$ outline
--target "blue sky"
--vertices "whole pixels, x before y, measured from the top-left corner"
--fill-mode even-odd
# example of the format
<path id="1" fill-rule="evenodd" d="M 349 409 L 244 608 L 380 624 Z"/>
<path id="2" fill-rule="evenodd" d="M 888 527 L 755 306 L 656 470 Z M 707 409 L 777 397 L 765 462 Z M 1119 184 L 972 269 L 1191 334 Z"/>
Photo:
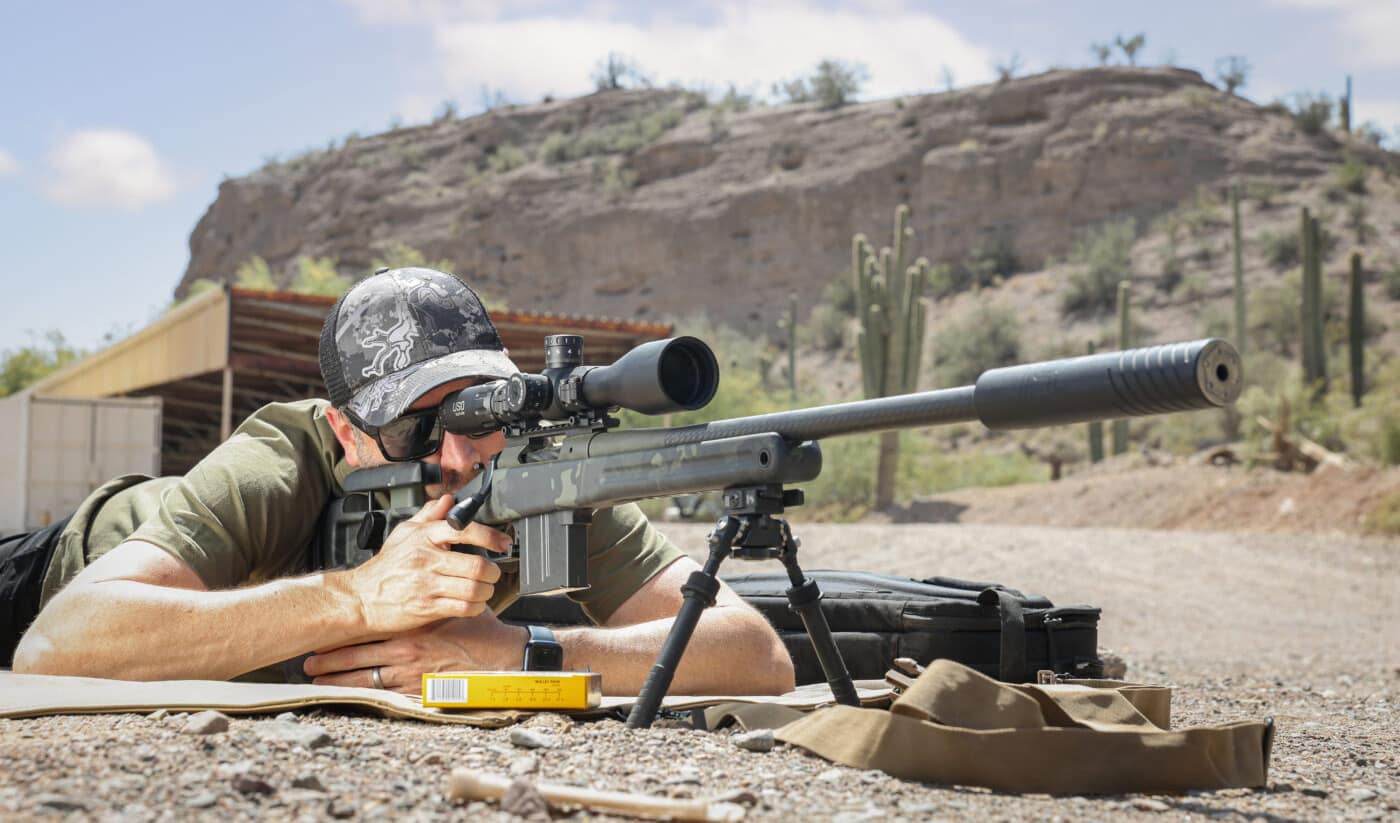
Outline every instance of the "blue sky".
<path id="1" fill-rule="evenodd" d="M 1339 93 L 1348 72 L 1354 77 L 1357 121 L 1373 120 L 1390 132 L 1400 128 L 1400 0 L 1219 0 L 1203 2 L 979 0 L 975 2 L 917 2 L 913 0 L 617 2 L 563 3 L 546 0 L 297 0 L 88 2 L 0 0 L 0 236 L 7 298 L 0 301 L 0 351 L 31 343 L 32 335 L 58 329 L 71 343 L 90 348 L 147 324 L 168 302 L 188 260 L 188 237 L 223 179 L 345 136 L 383 131 L 393 120 L 422 122 L 449 99 L 465 114 L 480 109 L 484 89 L 518 103 L 589 92 L 592 66 L 609 50 L 629 54 L 658 81 L 766 91 L 774 80 L 796 76 L 826 56 L 864 63 L 870 72 L 864 99 L 941 88 L 946 65 L 960 86 L 989 80 L 995 64 L 1018 54 L 1025 72 L 1090 63 L 1089 43 L 1144 31 L 1144 64 L 1171 62 L 1211 75 L 1217 57 L 1243 54 L 1253 67 L 1244 95 L 1263 102 L 1303 88 Z"/>

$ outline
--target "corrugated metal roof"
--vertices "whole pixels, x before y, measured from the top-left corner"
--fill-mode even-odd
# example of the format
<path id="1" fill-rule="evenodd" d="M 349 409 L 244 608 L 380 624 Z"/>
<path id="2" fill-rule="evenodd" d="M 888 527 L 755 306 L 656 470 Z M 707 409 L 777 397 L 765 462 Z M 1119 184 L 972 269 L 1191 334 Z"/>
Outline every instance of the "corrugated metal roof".
<path id="1" fill-rule="evenodd" d="M 37 395 L 69 397 L 160 396 L 164 402 L 162 472 L 183 473 L 247 416 L 266 403 L 325 395 L 319 369 L 318 350 L 322 321 L 336 298 L 300 294 L 233 288 L 209 290 L 185 302 L 145 329 L 46 378 L 32 388 Z M 671 335 L 671 325 L 546 313 L 500 311 L 490 314 L 514 360 L 524 370 L 537 371 L 543 367 L 543 336 L 550 334 L 569 333 L 585 335 L 586 363 L 609 363 L 642 342 Z"/>

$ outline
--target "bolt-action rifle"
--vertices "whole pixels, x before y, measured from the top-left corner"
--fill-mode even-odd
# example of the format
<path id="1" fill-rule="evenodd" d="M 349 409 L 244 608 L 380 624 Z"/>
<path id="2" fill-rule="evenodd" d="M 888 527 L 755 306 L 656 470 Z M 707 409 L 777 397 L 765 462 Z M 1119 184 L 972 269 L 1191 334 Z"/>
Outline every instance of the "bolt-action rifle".
<path id="1" fill-rule="evenodd" d="M 720 490 L 725 514 L 709 537 L 710 559 L 683 587 L 685 601 L 628 722 L 632 727 L 650 725 L 702 610 L 715 601 L 718 565 L 728 556 L 782 561 L 793 584 L 787 595 L 807 629 L 837 701 L 855 705 L 857 696 L 820 610 L 818 586 L 796 565 L 797 542 L 781 513 L 802 503 L 802 491 L 791 486 L 814 480 L 823 468 L 818 440 L 831 436 L 974 421 L 1000 431 L 1226 406 L 1238 398 L 1243 377 L 1239 355 L 1227 341 L 1208 339 L 994 369 L 984 372 L 972 385 L 668 428 L 617 430 L 617 407 L 654 415 L 701 408 L 713 398 L 719 378 L 717 361 L 708 346 L 692 336 L 644 343 L 607 367 L 583 366 L 582 337 L 556 334 L 545 339 L 546 369 L 464 389 L 443 400 L 438 415 L 447 432 L 471 435 L 502 431 L 507 445 L 459 493 L 447 520 L 459 528 L 473 520 L 496 526 L 512 524 L 515 543 L 503 566 L 518 562 L 521 594 L 564 592 L 587 588 L 587 532 L 594 510 L 648 498 Z M 409 463 L 356 471 L 345 482 L 346 495 L 326 515 L 316 561 L 322 567 L 353 565 L 369 557 L 394 525 L 416 512 L 425 501 L 423 485 L 441 481 L 434 465 Z"/>

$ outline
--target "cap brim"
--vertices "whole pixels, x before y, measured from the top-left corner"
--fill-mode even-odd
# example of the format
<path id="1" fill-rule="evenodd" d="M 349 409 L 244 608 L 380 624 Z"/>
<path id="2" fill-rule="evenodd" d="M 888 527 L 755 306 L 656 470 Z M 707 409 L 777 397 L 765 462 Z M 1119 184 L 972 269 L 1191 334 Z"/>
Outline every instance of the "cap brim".
<path id="1" fill-rule="evenodd" d="M 506 378 L 519 372 L 518 368 L 502 351 L 486 350 L 470 350 L 457 352 L 414 365 L 379 379 L 360 388 L 352 397 L 348 405 L 349 411 L 369 426 L 381 426 L 402 415 L 421 397 L 434 389 L 456 380 L 475 377 Z"/>

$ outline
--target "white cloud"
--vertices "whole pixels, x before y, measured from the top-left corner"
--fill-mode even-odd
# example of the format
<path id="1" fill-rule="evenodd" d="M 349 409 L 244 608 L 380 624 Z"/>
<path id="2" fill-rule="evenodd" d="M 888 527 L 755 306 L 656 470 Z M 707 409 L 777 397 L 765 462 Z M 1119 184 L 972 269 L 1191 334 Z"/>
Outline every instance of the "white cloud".
<path id="1" fill-rule="evenodd" d="M 49 161 L 53 176 L 44 187 L 47 195 L 56 202 L 70 206 L 135 210 L 170 198 L 178 190 L 175 178 L 150 143 L 139 135 L 119 129 L 92 129 L 70 133 L 50 152 Z"/>
<path id="2" fill-rule="evenodd" d="M 0 148 L 0 177 L 3 177 L 15 174 L 19 171 L 19 164 L 12 155 L 2 148 Z"/>
<path id="3" fill-rule="evenodd" d="M 1339 45 L 1343 47 L 1348 61 L 1362 67 L 1400 67 L 1400 9 L 1400 3 L 1395 0 L 1273 0 L 1275 5 L 1330 13 L 1341 36 Z"/>
<path id="4" fill-rule="evenodd" d="M 827 57 L 866 64 L 870 76 L 860 95 L 866 99 L 940 88 L 945 64 L 963 85 L 992 79 L 992 54 L 971 42 L 937 16 L 900 0 L 869 0 L 847 9 L 820 8 L 790 0 L 761 4 L 719 0 L 684 21 L 657 16 L 643 21 L 605 14 L 601 5 L 591 10 L 559 10 L 557 4 L 531 3 L 524 12 L 513 3 L 508 17 L 500 13 L 497 5 L 434 0 L 391 3 L 381 0 L 347 0 L 365 23 L 430 26 L 436 54 L 438 88 L 416 90 L 402 101 L 406 107 L 421 112 L 424 100 L 454 97 L 473 107 L 483 87 L 501 91 L 511 100 L 532 101 L 546 94 L 569 95 L 592 91 L 591 76 L 598 61 L 609 52 L 619 52 L 636 61 L 655 81 L 721 89 L 730 84 L 766 95 L 773 82 L 810 72 L 818 60 Z"/>

